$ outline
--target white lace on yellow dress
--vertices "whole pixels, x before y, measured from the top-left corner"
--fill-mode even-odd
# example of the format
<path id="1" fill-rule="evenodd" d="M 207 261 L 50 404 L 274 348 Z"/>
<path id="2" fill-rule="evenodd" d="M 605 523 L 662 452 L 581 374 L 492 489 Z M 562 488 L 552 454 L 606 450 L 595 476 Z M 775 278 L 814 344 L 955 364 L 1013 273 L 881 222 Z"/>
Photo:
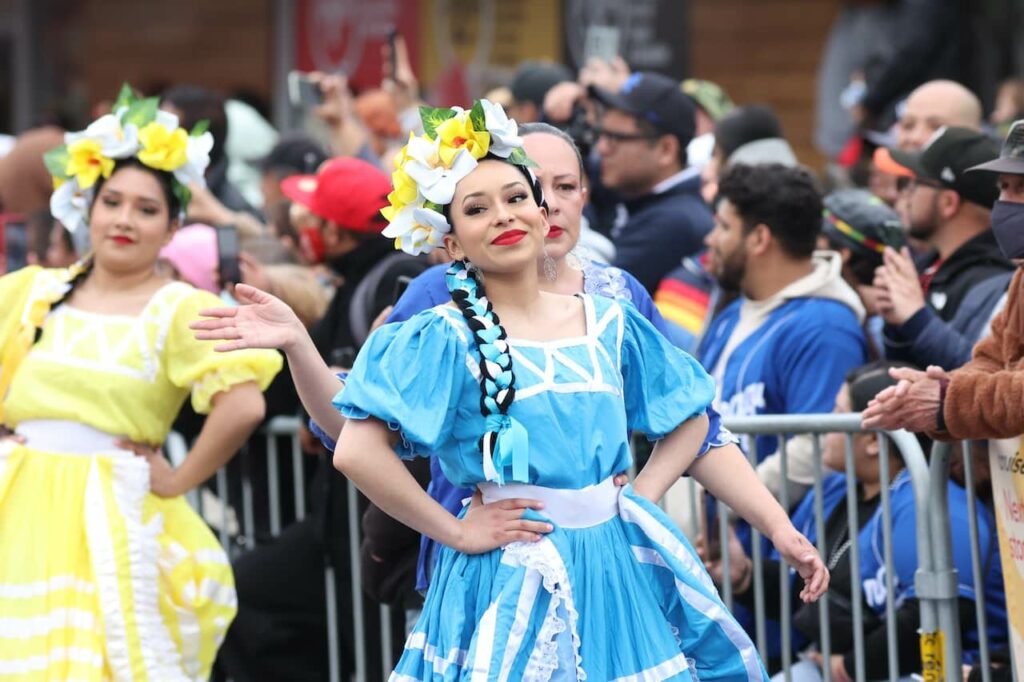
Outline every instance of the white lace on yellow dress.
<path id="1" fill-rule="evenodd" d="M 236 607 L 233 579 L 225 554 L 207 527 L 181 498 L 163 499 L 148 493 L 148 467 L 144 460 L 119 449 L 85 454 L 77 447 L 39 449 L 6 441 L 0 443 L 0 680 L 205 680 Z M 217 298 L 178 282 L 161 288 L 137 316 L 97 315 L 63 305 L 49 313 L 39 339 L 17 369 L 3 403 L 6 426 L 45 422 L 83 425 L 94 432 L 161 444 L 182 404 L 189 395 L 197 412 L 208 413 L 214 394 L 252 380 L 264 390 L 283 364 L 275 351 L 215 354 L 212 343 L 195 341 L 188 326 L 202 308 L 220 305 Z M 0 352 L 20 326 L 22 314 L 34 295 L 45 290 L 56 271 L 32 269 L 0 278 Z"/>

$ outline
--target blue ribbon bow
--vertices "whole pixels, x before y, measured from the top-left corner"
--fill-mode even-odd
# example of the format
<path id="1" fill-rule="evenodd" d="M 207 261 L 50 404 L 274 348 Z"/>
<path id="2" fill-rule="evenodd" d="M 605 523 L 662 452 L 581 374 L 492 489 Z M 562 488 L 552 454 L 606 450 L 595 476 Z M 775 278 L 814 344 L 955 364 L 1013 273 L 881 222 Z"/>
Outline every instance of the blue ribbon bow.
<path id="1" fill-rule="evenodd" d="M 496 433 L 496 440 L 492 458 L 492 472 L 484 471 L 488 479 L 501 485 L 505 484 L 505 469 L 510 466 L 512 470 L 511 482 L 529 483 L 529 439 L 528 432 L 524 426 L 512 417 L 501 414 L 493 414 L 486 417 L 485 423 L 487 431 Z"/>

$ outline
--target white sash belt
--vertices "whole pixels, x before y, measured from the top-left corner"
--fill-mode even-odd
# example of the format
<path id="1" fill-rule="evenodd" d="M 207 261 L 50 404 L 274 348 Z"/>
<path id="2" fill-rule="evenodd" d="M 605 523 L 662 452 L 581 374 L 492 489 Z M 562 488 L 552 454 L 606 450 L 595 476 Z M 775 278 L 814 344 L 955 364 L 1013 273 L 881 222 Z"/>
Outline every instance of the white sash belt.
<path id="1" fill-rule="evenodd" d="M 599 525 L 615 517 L 618 513 L 618 499 L 619 489 L 610 477 L 597 484 L 580 489 L 560 489 L 524 484 L 511 484 L 500 486 L 494 483 L 482 483 L 478 485 L 485 503 L 514 498 L 536 499 L 542 501 L 545 506 L 538 512 L 549 518 L 557 525 L 564 528 L 584 528 Z"/>
<path id="2" fill-rule="evenodd" d="M 25 437 L 27 446 L 36 449 L 56 452 L 88 455 L 99 453 L 119 453 L 132 454 L 115 444 L 120 437 L 106 433 L 85 424 L 66 420 L 31 420 L 20 423 L 15 430 L 17 434 Z"/>

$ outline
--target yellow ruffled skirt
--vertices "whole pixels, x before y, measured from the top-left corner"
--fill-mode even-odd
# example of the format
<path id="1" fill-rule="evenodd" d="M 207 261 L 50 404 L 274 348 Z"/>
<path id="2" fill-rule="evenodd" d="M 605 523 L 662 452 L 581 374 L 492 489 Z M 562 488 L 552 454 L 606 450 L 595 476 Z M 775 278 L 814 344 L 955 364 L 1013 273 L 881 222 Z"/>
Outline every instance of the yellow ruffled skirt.
<path id="1" fill-rule="evenodd" d="M 207 680 L 218 648 L 235 613 L 237 605 L 232 573 L 225 554 L 212 533 L 182 498 L 164 499 L 148 493 L 149 470 L 145 461 L 123 450 L 87 455 L 45 451 L 0 440 L 0 682 L 11 680 L 124 680 L 169 682 Z"/>

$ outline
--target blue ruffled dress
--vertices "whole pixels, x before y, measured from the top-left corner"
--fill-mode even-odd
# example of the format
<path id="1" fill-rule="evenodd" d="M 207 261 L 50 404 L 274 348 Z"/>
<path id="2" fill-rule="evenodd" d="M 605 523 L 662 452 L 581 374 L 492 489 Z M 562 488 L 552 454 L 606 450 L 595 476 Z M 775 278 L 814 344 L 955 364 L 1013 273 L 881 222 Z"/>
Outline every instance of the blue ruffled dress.
<path id="1" fill-rule="evenodd" d="M 421 614 L 391 679 L 400 682 L 415 680 L 764 680 L 768 678 L 748 636 L 730 615 L 691 545 L 661 510 L 626 487 L 618 492 L 610 519 L 588 527 L 566 527 L 531 511 L 530 516 L 555 522 L 555 530 L 536 543 L 515 543 L 485 554 L 469 555 L 444 547 Z M 628 467 L 632 459 L 626 432 L 635 429 L 659 439 L 689 418 L 704 413 L 714 396 L 713 382 L 696 361 L 674 347 L 631 306 L 584 294 L 586 335 L 546 342 L 509 339 L 517 385 L 516 398 L 508 413 L 529 430 L 529 484 L 569 491 L 596 485 Z M 484 431 L 475 343 L 460 313 L 451 306 L 437 306 L 401 324 L 386 325 L 370 336 L 334 405 L 348 418 L 376 417 L 401 433 L 398 451 L 402 457 L 437 455 L 446 476 L 458 486 L 471 487 L 486 481 L 478 441 Z"/>

